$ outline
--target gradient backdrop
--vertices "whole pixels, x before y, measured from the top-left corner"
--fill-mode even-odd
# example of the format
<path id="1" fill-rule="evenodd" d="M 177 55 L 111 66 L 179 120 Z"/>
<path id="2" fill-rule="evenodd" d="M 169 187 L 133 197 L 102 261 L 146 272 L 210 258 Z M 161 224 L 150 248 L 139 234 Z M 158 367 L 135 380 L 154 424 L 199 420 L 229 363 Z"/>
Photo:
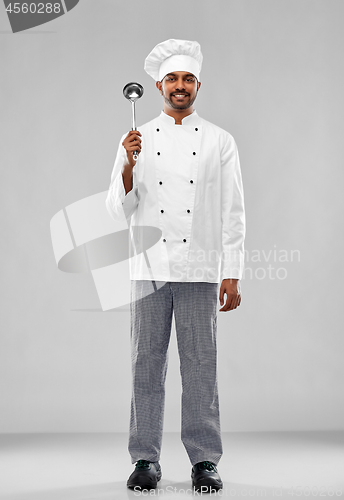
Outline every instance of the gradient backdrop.
<path id="1" fill-rule="evenodd" d="M 242 285 L 242 305 L 235 311 L 218 314 L 219 397 L 223 431 L 324 430 L 343 429 L 343 264 L 343 91 L 344 1 L 335 0 L 190 0 L 180 3 L 158 0 L 83 0 L 67 14 L 40 26 L 13 35 L 4 7 L 0 4 L 1 110 L 1 299 L 2 319 L 0 355 L 0 432 L 128 432 L 131 389 L 129 314 L 127 310 L 102 312 L 91 274 L 66 274 L 57 269 L 50 237 L 50 220 L 56 213 L 72 203 L 107 190 L 120 136 L 130 129 L 130 104 L 123 98 L 122 89 L 128 81 L 139 81 L 146 91 L 137 105 L 138 125 L 159 115 L 163 103 L 152 79 L 143 70 L 144 60 L 155 44 L 172 37 L 200 41 L 204 57 L 202 86 L 194 106 L 200 116 L 230 131 L 238 144 L 244 185 L 247 219 L 246 270 Z M 181 386 L 175 332 L 173 325 L 166 388 L 165 431 L 179 431 Z"/>

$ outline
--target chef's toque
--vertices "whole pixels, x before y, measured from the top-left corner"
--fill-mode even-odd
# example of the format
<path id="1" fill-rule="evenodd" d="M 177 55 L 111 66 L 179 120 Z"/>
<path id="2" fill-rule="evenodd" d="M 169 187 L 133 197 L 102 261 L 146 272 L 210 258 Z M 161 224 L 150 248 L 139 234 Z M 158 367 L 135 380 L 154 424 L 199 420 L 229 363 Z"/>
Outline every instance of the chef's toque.
<path id="1" fill-rule="evenodd" d="M 144 70 L 156 81 L 160 81 L 169 73 L 176 71 L 185 71 L 194 75 L 199 81 L 199 76 L 201 69 L 203 58 L 200 45 L 197 41 L 193 41 L 173 39 L 169 39 L 156 45 L 145 60 Z"/>

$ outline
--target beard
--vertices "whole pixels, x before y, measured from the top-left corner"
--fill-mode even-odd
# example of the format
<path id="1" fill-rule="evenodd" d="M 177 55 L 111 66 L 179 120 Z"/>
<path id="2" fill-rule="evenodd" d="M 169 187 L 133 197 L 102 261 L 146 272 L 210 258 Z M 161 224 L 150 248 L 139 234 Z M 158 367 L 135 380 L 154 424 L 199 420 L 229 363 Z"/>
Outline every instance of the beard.
<path id="1" fill-rule="evenodd" d="M 163 93 L 163 97 L 165 102 L 172 108 L 178 110 L 184 110 L 190 108 L 193 104 L 197 96 L 197 93 L 192 99 L 188 93 L 188 95 L 184 103 L 179 103 L 173 102 L 172 97 L 172 93 L 168 96 Z"/>

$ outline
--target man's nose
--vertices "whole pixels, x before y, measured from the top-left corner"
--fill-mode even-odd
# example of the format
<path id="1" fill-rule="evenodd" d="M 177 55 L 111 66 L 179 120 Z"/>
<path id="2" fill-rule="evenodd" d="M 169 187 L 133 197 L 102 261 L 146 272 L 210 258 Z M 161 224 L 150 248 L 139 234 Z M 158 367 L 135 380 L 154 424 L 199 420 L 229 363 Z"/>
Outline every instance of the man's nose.
<path id="1" fill-rule="evenodd" d="M 176 89 L 182 91 L 180 90 L 185 90 L 184 81 L 181 79 L 180 79 L 176 81 Z"/>

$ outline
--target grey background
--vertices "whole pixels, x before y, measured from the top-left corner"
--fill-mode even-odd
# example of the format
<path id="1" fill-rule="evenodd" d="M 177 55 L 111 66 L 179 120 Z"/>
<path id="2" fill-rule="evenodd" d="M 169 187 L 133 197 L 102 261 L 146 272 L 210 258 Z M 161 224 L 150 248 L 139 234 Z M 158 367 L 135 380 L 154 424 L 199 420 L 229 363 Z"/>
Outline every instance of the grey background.
<path id="1" fill-rule="evenodd" d="M 49 221 L 59 210 L 76 201 L 107 189 L 120 137 L 130 128 L 130 105 L 122 96 L 122 87 L 129 81 L 140 81 L 146 92 L 136 107 L 139 125 L 161 113 L 162 103 L 153 81 L 143 70 L 144 59 L 154 45 L 169 38 L 182 38 L 200 41 L 204 57 L 202 86 L 194 106 L 201 116 L 231 132 L 237 142 L 241 160 L 247 216 L 246 267 L 252 271 L 242 281 L 242 305 L 235 311 L 218 314 L 218 330 L 220 407 L 223 431 L 343 429 L 344 413 L 343 397 L 342 272 L 343 94 L 343 28 L 344 3 L 339 0 L 206 0 L 189 0 L 180 4 L 159 0 L 133 0 L 129 3 L 111 0 L 82 0 L 72 11 L 50 23 L 12 35 L 4 8 L 0 6 L 1 108 L 1 246 L 2 264 L 1 293 L 2 319 L 0 358 L 0 432 L 60 432 L 128 431 L 131 384 L 128 312 L 101 312 L 91 275 L 62 273 L 55 265 L 50 238 Z M 167 382 L 165 431 L 180 430 L 180 375 L 175 333 L 173 326 Z M 272 256 L 266 262 L 261 252 L 284 251 L 289 262 L 280 262 Z M 275 273 L 268 277 L 268 266 L 285 269 L 278 280 Z M 300 261 L 291 255 L 292 249 L 300 252 Z M 253 255 L 260 255 L 260 262 L 252 262 Z"/>

